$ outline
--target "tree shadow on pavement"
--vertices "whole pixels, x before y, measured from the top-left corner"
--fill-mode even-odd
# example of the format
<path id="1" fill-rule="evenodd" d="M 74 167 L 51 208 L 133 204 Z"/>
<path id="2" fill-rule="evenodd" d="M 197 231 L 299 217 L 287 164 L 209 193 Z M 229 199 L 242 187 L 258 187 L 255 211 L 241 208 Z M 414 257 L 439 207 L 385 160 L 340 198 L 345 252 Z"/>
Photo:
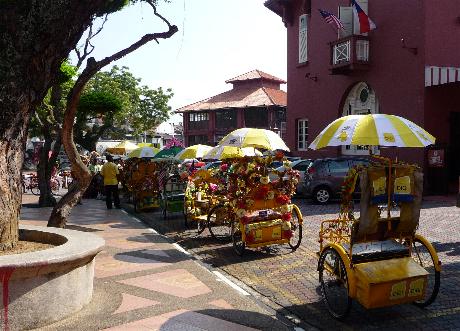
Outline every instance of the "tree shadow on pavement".
<path id="1" fill-rule="evenodd" d="M 432 244 L 438 253 L 442 252 L 449 256 L 460 256 L 460 242 L 454 242 L 444 243 L 436 242 L 432 242 Z"/>
<path id="2" fill-rule="evenodd" d="M 293 325 L 281 315 L 276 319 L 268 315 L 257 312 L 234 309 L 203 309 L 195 311 L 187 311 L 170 318 L 160 326 L 158 330 L 164 331 L 177 330 L 197 329 L 210 330 L 251 330 L 248 328 L 253 328 L 258 330 L 271 331 L 287 331 L 293 329 Z M 215 319 L 218 319 L 241 325 L 241 326 L 229 324 Z"/>
<path id="3" fill-rule="evenodd" d="M 114 259 L 125 262 L 140 263 L 149 263 L 148 260 L 152 260 L 152 262 L 176 263 L 189 260 L 191 259 L 191 257 L 178 251 L 174 249 L 164 249 L 158 250 L 145 248 L 145 249 L 114 254 Z M 142 258 L 139 260 L 136 258 Z"/>

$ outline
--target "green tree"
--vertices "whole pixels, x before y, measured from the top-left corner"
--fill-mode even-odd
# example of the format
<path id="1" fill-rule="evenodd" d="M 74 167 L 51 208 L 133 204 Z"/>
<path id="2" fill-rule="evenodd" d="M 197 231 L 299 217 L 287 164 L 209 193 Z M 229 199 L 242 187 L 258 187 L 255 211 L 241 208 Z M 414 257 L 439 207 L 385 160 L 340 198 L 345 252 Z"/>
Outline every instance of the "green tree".
<path id="1" fill-rule="evenodd" d="M 21 172 L 29 124 L 34 111 L 42 102 L 51 87 L 56 83 L 61 63 L 66 59 L 94 18 L 114 9 L 115 0 L 25 0 L 21 1 L 0 1 L 0 180 L 0 249 L 7 249 L 16 245 L 19 233 L 18 224 L 21 201 Z M 73 150 L 74 146 L 71 141 L 72 135 L 68 133 L 73 125 L 76 109 L 81 91 L 88 80 L 105 65 L 126 55 L 150 41 L 169 38 L 177 31 L 177 27 L 171 25 L 166 21 L 169 30 L 164 32 L 147 34 L 129 47 L 99 62 L 89 59 L 87 66 L 70 92 L 66 107 L 62 138 L 67 154 L 71 157 L 78 158 Z M 143 0 L 153 8 L 156 17 L 163 18 L 156 11 L 155 0 Z"/>
<path id="2" fill-rule="evenodd" d="M 141 80 L 133 75 L 127 67 L 113 66 L 110 71 L 97 73 L 88 83 L 83 93 L 78 107 L 77 118 L 74 128 L 75 142 L 89 150 L 95 150 L 96 144 L 100 137 L 105 136 L 112 138 L 122 137 L 128 132 L 138 135 L 151 130 L 168 119 L 171 108 L 167 105 L 173 94 L 170 88 L 165 91 L 161 88 L 153 89 L 141 85 Z M 96 124 L 88 123 L 94 119 L 98 120 Z"/>
<path id="3" fill-rule="evenodd" d="M 57 166 L 57 158 L 62 145 L 60 137 L 65 106 L 65 100 L 64 96 L 70 89 L 73 83 L 72 79 L 76 74 L 76 68 L 65 61 L 61 65 L 56 83 L 51 87 L 41 105 L 35 110 L 35 115 L 31 120 L 31 124 L 29 130 L 34 136 L 40 136 L 44 138 L 44 143 L 41 149 L 37 171 L 39 181 L 38 185 L 40 190 L 39 207 L 50 207 L 56 205 L 56 200 L 52 193 L 50 182 L 53 168 Z M 51 157 L 48 156 L 51 150 Z"/>

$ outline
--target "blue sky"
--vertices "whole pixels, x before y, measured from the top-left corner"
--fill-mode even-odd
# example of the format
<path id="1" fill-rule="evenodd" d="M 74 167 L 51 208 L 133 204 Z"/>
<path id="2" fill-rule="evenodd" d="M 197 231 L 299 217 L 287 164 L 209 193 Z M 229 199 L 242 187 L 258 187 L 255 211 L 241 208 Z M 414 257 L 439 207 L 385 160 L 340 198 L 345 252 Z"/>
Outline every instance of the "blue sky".
<path id="1" fill-rule="evenodd" d="M 225 80 L 255 69 L 259 69 L 286 80 L 286 30 L 280 18 L 263 6 L 264 0 L 173 0 L 169 4 L 160 1 L 158 11 L 172 23 L 178 26 L 179 30 L 171 39 L 160 41 L 159 45 L 152 42 L 114 64 L 128 66 L 134 75 L 142 79 L 142 83 L 152 88 L 160 87 L 172 88 L 175 94 L 170 104 L 175 109 L 225 91 L 231 88 L 231 84 L 225 84 Z M 165 27 L 152 15 L 150 6 L 141 3 L 127 8 L 110 16 L 103 30 L 93 43 L 96 48 L 92 56 L 99 59 L 127 46 L 145 33 L 163 31 Z"/>

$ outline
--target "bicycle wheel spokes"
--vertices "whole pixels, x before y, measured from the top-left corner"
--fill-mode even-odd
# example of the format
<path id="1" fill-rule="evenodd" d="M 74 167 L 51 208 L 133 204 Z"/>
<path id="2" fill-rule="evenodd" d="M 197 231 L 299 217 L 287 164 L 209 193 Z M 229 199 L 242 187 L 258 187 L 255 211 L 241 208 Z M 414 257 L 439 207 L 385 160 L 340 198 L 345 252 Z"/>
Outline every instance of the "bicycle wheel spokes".
<path id="1" fill-rule="evenodd" d="M 425 292 L 425 297 L 421 300 L 413 303 L 420 307 L 425 307 L 431 304 L 435 300 L 437 295 L 439 291 L 440 283 L 440 272 L 436 270 L 434 263 L 434 259 L 429 250 L 422 241 L 417 238 L 414 239 L 412 246 L 412 258 L 429 273 L 427 277 L 427 282 Z"/>
<path id="2" fill-rule="evenodd" d="M 323 298 L 331 315 L 336 318 L 339 319 L 346 317 L 351 307 L 351 299 L 348 294 L 348 280 L 345 266 L 339 255 L 334 249 L 328 248 L 321 255 L 319 262 L 319 278 L 321 285 L 321 290 Z"/>
<path id="3" fill-rule="evenodd" d="M 231 225 L 230 218 L 224 205 L 217 205 L 211 209 L 208 215 L 207 221 L 207 225 L 211 234 L 211 236 L 217 240 L 225 241 L 231 239 Z"/>

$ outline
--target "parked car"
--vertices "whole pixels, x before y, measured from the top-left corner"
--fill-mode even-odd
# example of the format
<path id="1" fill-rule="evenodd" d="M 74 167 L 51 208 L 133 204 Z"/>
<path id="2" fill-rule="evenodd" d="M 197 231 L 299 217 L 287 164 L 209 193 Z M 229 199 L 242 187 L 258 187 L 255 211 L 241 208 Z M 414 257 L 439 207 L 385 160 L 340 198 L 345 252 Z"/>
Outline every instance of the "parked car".
<path id="1" fill-rule="evenodd" d="M 214 169 L 220 167 L 220 166 L 222 163 L 222 161 L 218 161 L 220 160 L 216 161 L 215 161 L 207 163 L 203 168 L 206 169 Z"/>
<path id="2" fill-rule="evenodd" d="M 356 165 L 366 165 L 370 162 L 367 158 L 361 157 L 340 157 L 338 158 L 333 158 L 317 159 L 311 164 L 305 173 L 303 192 L 306 196 L 310 196 L 316 203 L 325 204 L 329 202 L 332 198 L 336 198 L 340 196 L 343 182 L 350 168 Z"/>
<path id="3" fill-rule="evenodd" d="M 300 176 L 299 181 L 297 185 L 296 192 L 297 194 L 301 194 L 303 190 L 304 182 L 304 174 L 307 169 L 311 164 L 314 161 L 310 159 L 298 159 L 290 163 L 293 170 L 297 170 L 300 172 Z M 284 171 L 285 167 L 282 165 L 275 169 L 278 171 Z M 275 179 L 275 174 L 271 173 L 269 175 L 271 179 Z"/>

